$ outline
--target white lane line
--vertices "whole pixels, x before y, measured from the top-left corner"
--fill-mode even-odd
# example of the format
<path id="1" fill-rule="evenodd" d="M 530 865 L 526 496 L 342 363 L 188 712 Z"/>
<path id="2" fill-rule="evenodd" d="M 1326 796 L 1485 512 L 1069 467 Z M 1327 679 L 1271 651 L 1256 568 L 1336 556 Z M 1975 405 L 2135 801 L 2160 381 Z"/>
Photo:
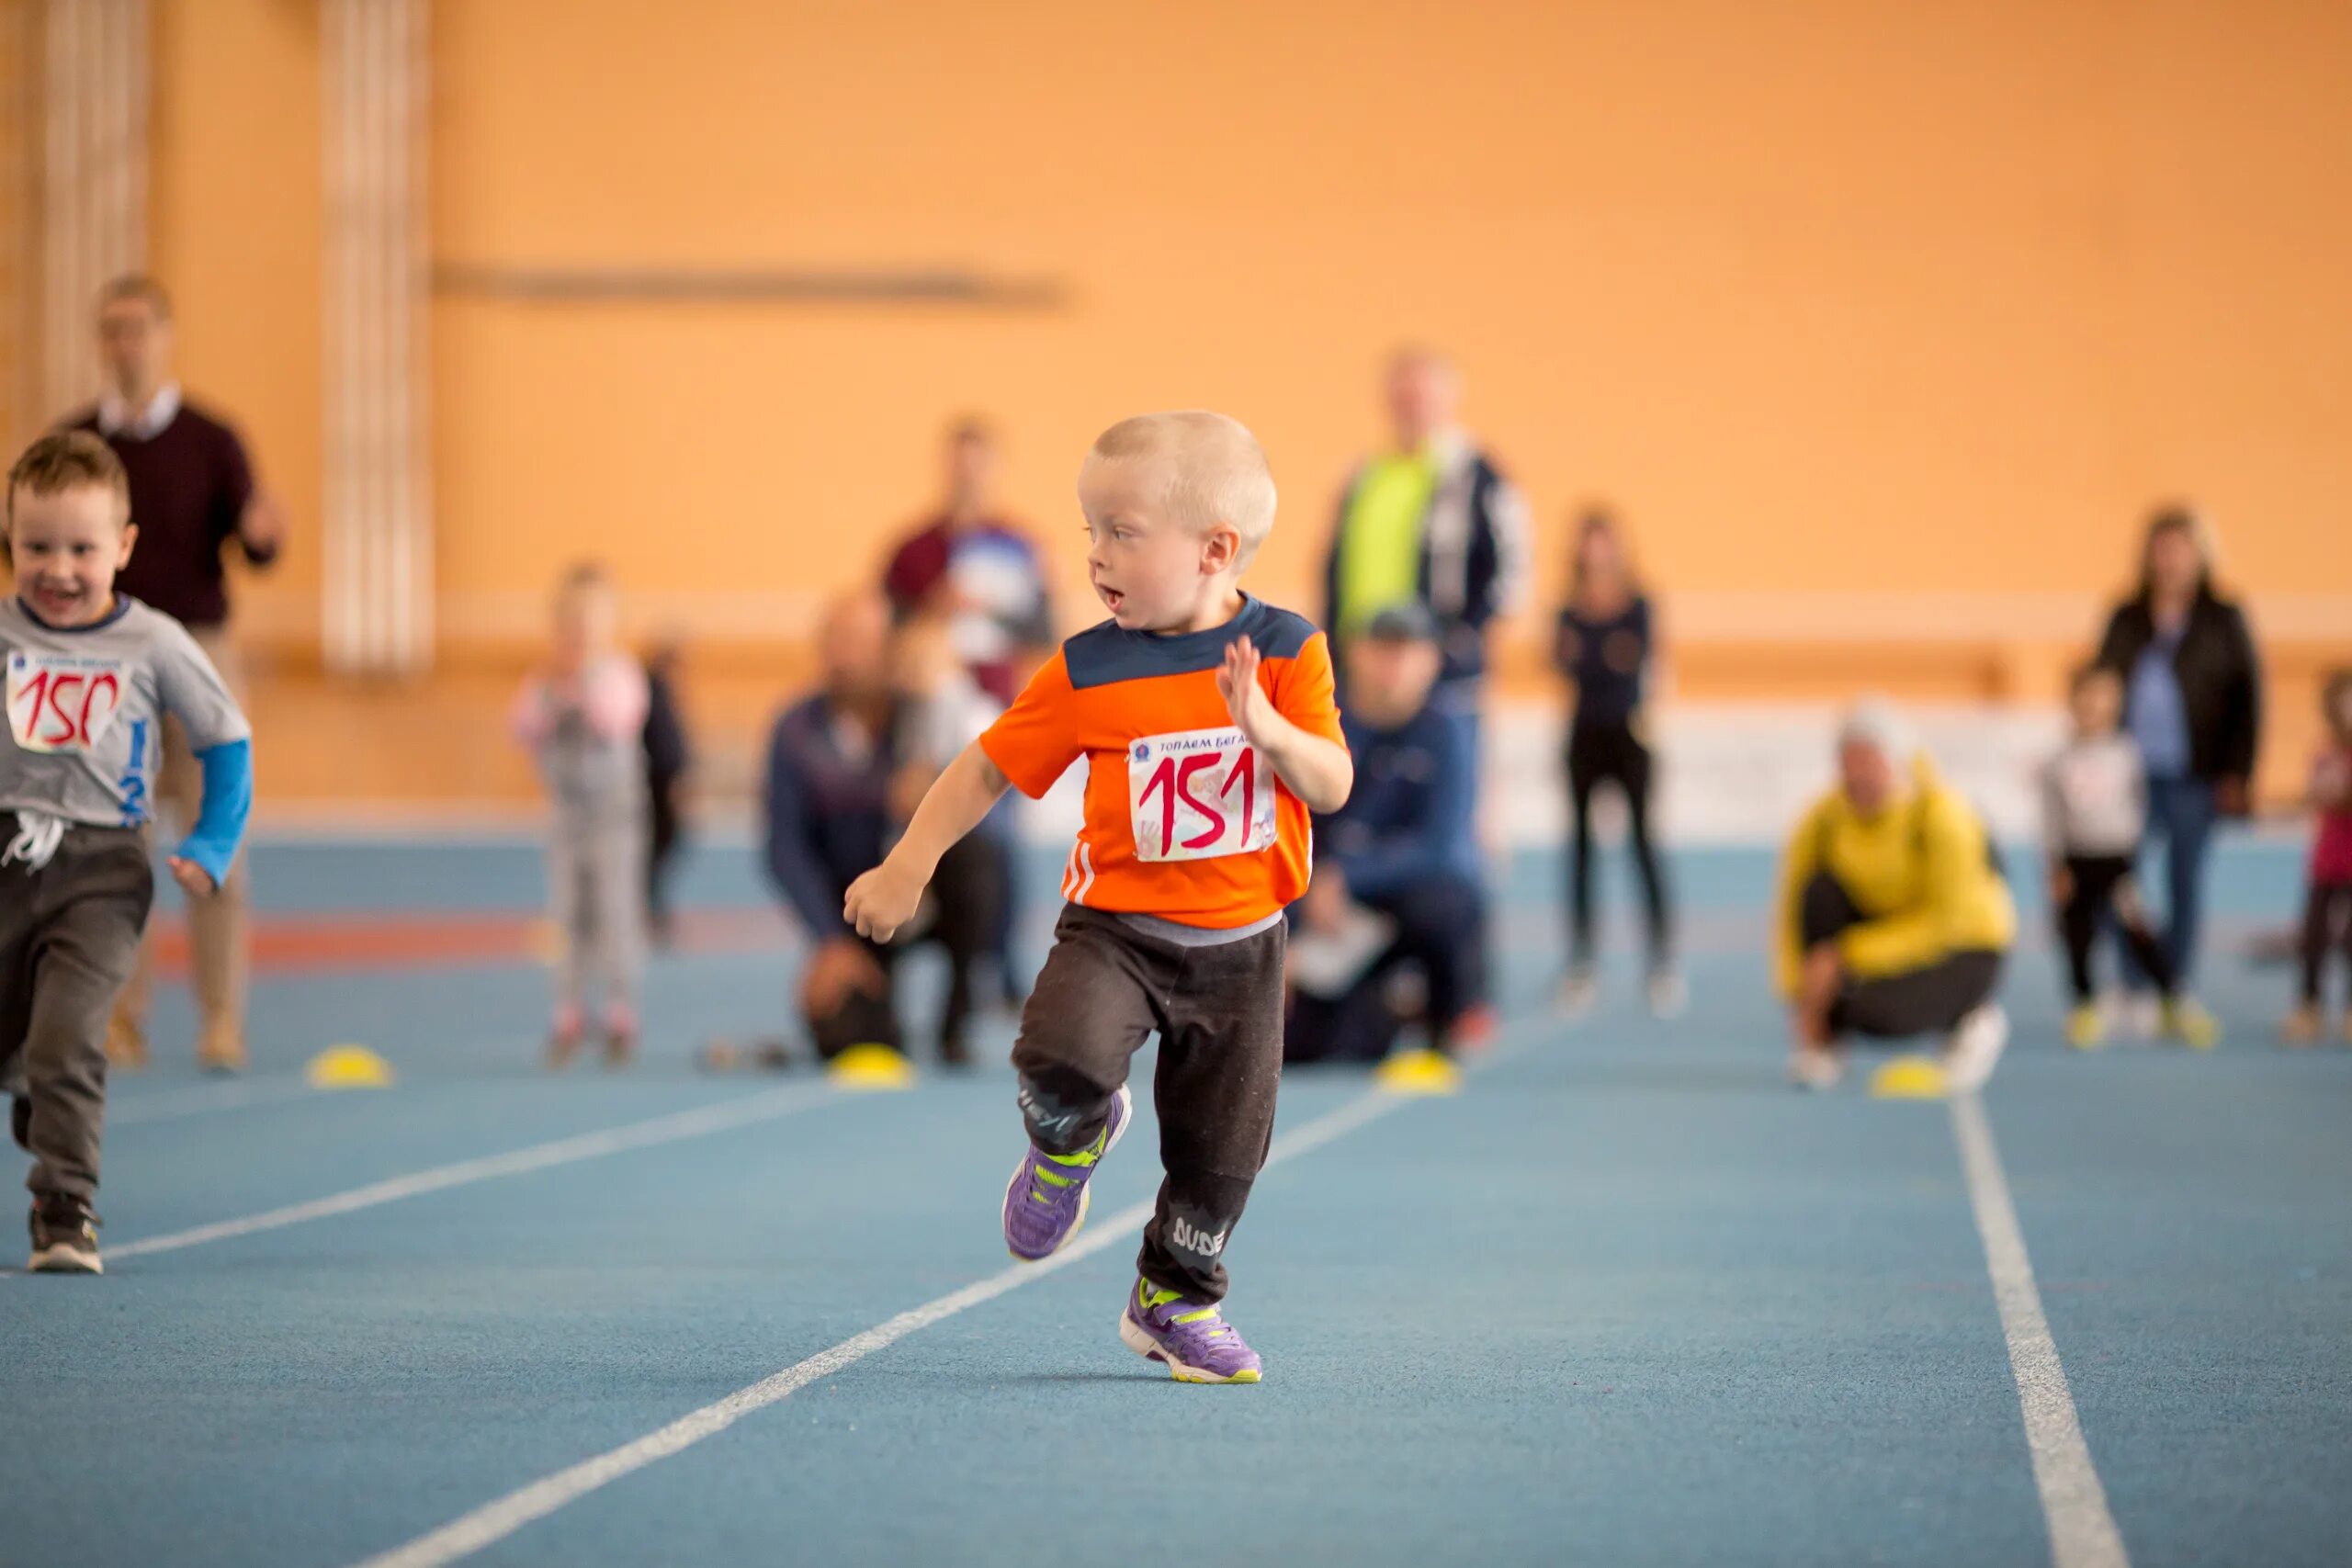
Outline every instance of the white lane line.
<path id="1" fill-rule="evenodd" d="M 684 1141 L 775 1119 L 842 1099 L 841 1092 L 820 1086 L 794 1086 L 491 1156 L 432 1168 L 301 1203 L 107 1247 L 104 1256 L 112 1260 L 172 1251 L 351 1213 L 456 1187 L 577 1163 L 621 1152 Z"/>
<path id="2" fill-rule="evenodd" d="M 1964 1093 L 1951 1100 L 1951 1118 L 2012 1366 L 2034 1474 L 2047 1522 L 2054 1568 L 2128 1568 L 2128 1558 L 2081 1428 L 2075 1403 L 2047 1322 L 1997 1151 L 1979 1097 Z"/>
<path id="3" fill-rule="evenodd" d="M 1061 1251 L 1039 1263 L 1016 1265 L 888 1320 L 645 1436 L 516 1490 L 401 1547 L 367 1560 L 358 1568 L 439 1568 L 484 1549 L 524 1527 L 611 1483 L 723 1431 L 739 1420 L 927 1326 L 1041 1279 L 1130 1238 L 1150 1219 L 1155 1201 L 1145 1201 L 1090 1224 L 1087 1232 Z M 1278 1138 L 1268 1155 L 1266 1169 L 1322 1146 L 1408 1103 L 1401 1098 L 1368 1092 Z"/>
<path id="4" fill-rule="evenodd" d="M 214 1111 L 284 1102 L 320 1093 L 300 1078 L 281 1079 L 245 1079 L 141 1095 L 110 1101 L 104 1121 L 107 1129 L 176 1120 Z"/>

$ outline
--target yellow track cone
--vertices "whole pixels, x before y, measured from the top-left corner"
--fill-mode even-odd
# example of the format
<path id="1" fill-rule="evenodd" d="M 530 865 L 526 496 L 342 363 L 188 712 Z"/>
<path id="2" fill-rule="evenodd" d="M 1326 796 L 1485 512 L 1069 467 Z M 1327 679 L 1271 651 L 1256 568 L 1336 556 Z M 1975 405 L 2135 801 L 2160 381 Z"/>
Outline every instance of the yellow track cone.
<path id="1" fill-rule="evenodd" d="M 900 1090 L 912 1088 L 917 1078 L 912 1066 L 903 1055 L 886 1044 L 862 1043 L 847 1047 L 829 1064 L 828 1077 L 835 1086 L 847 1089 L 864 1091 Z"/>
<path id="2" fill-rule="evenodd" d="M 1391 1094 L 1432 1096 L 1453 1094 L 1459 1089 L 1461 1074 L 1455 1064 L 1443 1054 L 1429 1049 L 1412 1049 L 1394 1053 L 1379 1064 L 1373 1076 L 1375 1086 Z"/>
<path id="3" fill-rule="evenodd" d="M 322 1052 L 309 1063 L 305 1077 L 311 1087 L 322 1089 L 371 1089 L 390 1087 L 394 1080 L 394 1073 L 386 1060 L 371 1050 L 356 1044 L 340 1044 Z"/>
<path id="4" fill-rule="evenodd" d="M 1949 1084 L 1945 1068 L 1933 1059 L 1917 1055 L 1892 1058 L 1874 1072 L 1868 1087 L 1871 1097 L 1878 1099 L 1918 1100 L 1940 1100 L 1948 1097 Z"/>

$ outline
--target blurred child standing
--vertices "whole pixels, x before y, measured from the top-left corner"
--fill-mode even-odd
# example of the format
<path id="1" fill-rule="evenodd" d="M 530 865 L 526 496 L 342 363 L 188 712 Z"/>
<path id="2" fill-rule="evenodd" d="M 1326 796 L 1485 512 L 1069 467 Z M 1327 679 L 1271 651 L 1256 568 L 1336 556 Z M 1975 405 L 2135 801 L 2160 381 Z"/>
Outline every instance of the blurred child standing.
<path id="1" fill-rule="evenodd" d="M 600 1001 L 607 1065 L 619 1066 L 632 1055 L 639 1032 L 639 1000 L 646 939 L 642 881 L 646 861 L 647 787 L 641 748 L 649 701 L 645 671 L 615 642 L 615 599 L 603 569 L 585 563 L 566 573 L 557 591 L 551 647 L 544 668 L 526 680 L 511 718 L 514 736 L 533 753 L 550 797 L 548 857 L 551 919 L 560 943 L 548 1050 L 551 1066 L 566 1066 L 586 1038 L 590 1000 Z"/>
<path id="2" fill-rule="evenodd" d="M 2122 681 L 2108 668 L 2089 667 L 2075 673 L 2070 687 L 2073 736 L 2043 771 L 2044 821 L 2052 901 L 2068 960 L 2072 1006 L 2067 1027 L 2068 1043 L 2084 1050 L 2096 1048 L 2104 1039 L 2104 1022 L 2093 995 L 2090 963 L 2098 931 L 2110 917 L 2161 998 L 2163 1032 L 2203 1050 L 2217 1043 L 2216 1022 L 2199 1004 L 2179 995 L 2178 974 L 2142 901 L 2132 868 L 2146 831 L 2149 791 L 2146 773 L 2136 741 L 2120 729 L 2124 697 Z"/>
<path id="3" fill-rule="evenodd" d="M 2328 739 L 2313 763 L 2310 797 L 2319 819 L 2309 864 L 2309 884 L 2300 951 L 2301 978 L 2299 1003 L 2281 1031 L 2289 1044 L 2306 1045 L 2317 1041 L 2324 1026 L 2323 971 L 2330 946 L 2339 950 L 2352 967 L 2352 670 L 2338 671 L 2326 683 L 2324 697 Z M 2348 997 L 2343 1028 L 2346 1040 L 2352 1043 L 2352 997 Z"/>

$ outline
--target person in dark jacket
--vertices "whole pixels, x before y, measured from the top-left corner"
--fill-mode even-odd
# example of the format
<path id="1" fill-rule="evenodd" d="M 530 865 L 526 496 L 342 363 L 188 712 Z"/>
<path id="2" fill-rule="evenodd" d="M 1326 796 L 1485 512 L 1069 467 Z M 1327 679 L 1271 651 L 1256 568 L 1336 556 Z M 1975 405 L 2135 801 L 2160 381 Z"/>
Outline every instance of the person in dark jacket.
<path id="1" fill-rule="evenodd" d="M 1484 988 L 1478 929 L 1485 910 L 1474 824 L 1474 770 L 1460 726 L 1431 697 L 1442 660 L 1434 619 L 1417 604 L 1382 610 L 1350 648 L 1351 704 L 1342 722 L 1355 766 L 1355 786 L 1342 808 L 1317 819 L 1314 882 L 1299 906 L 1293 998 L 1286 1027 L 1285 1060 L 1371 1060 L 1385 1055 L 1403 1026 L 1389 1006 L 1390 979 L 1408 965 L 1423 980 L 1432 1044 L 1451 1048 Z M 1318 944 L 1334 948 L 1340 971 L 1317 985 L 1306 978 Z"/>
<path id="2" fill-rule="evenodd" d="M 1520 602 L 1527 574 L 1525 503 L 1495 462 L 1455 425 L 1460 378 L 1447 359 L 1427 349 L 1408 348 L 1391 358 L 1385 388 L 1392 434 L 1388 449 L 1368 459 L 1352 474 L 1341 502 L 1325 568 L 1325 626 L 1340 649 L 1383 610 L 1402 603 L 1420 604 L 1436 622 L 1443 657 L 1437 694 L 1442 706 L 1475 716 L 1487 661 L 1486 634 L 1490 621 Z"/>
<path id="3" fill-rule="evenodd" d="M 1595 794 L 1604 784 L 1618 790 L 1626 807 L 1630 845 L 1646 897 L 1649 1004 L 1658 1017 L 1674 1016 L 1684 1007 L 1685 988 L 1675 968 L 1668 887 L 1649 825 L 1654 770 L 1647 713 L 1657 649 L 1652 605 L 1633 571 L 1615 523 L 1606 512 L 1591 511 L 1578 524 L 1567 599 L 1556 620 L 1554 654 L 1555 667 L 1573 683 L 1573 708 L 1566 753 L 1572 820 L 1570 867 L 1571 954 L 1560 998 L 1563 1010 L 1574 1016 L 1589 1009 L 1595 994 L 1591 813 Z"/>
<path id="4" fill-rule="evenodd" d="M 666 947 L 673 935 L 668 888 L 670 871 L 684 837 L 685 781 L 691 763 L 691 747 L 676 691 L 681 652 L 675 641 L 665 641 L 650 652 L 645 661 L 649 705 L 641 738 L 648 787 L 649 829 L 645 887 L 649 927 L 656 941 Z"/>
<path id="5" fill-rule="evenodd" d="M 850 883 L 882 859 L 902 826 L 896 800 L 923 724 L 916 702 L 894 689 L 890 612 L 879 593 L 846 596 L 829 611 L 820 635 L 820 689 L 783 714 L 773 731 L 765 781 L 766 858 L 770 877 L 810 942 L 800 982 L 799 1010 L 817 1054 L 828 1060 L 854 1044 L 902 1046 L 895 970 L 908 940 L 886 946 L 860 936 L 843 920 L 843 901 Z M 997 885 L 953 855 L 943 861 L 914 932 L 947 945 L 951 965 L 965 974 L 983 952 L 1001 894 Z M 947 1009 L 940 1021 L 940 1058 L 951 1066 L 964 1063 L 969 998 Z"/>
<path id="6" fill-rule="evenodd" d="M 2139 748 L 2148 779 L 2148 840 L 2166 843 L 2168 906 L 2165 950 L 2185 987 L 2194 970 L 2207 852 L 2216 818 L 2246 814 L 2261 726 L 2262 676 L 2254 643 L 2242 609 L 2217 592 L 2211 581 L 2211 551 L 2201 520 L 2185 506 L 2159 510 L 2146 528 L 2137 592 L 2113 610 L 2102 637 L 2095 663 L 2115 672 L 2125 687 L 2124 727 Z M 2152 983 L 2135 964 L 2128 966 L 2132 990 L 2147 994 Z"/>

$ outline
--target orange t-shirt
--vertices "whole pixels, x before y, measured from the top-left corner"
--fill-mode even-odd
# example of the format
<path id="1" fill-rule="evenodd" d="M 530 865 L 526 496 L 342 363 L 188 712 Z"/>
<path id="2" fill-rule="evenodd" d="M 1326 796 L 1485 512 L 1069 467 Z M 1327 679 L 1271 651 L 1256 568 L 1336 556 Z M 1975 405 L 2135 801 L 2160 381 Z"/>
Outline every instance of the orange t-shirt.
<path id="1" fill-rule="evenodd" d="M 1061 892 L 1070 902 L 1097 909 L 1144 914 L 1199 928 L 1231 930 L 1272 917 L 1306 890 L 1312 862 L 1310 814 L 1234 726 L 1216 682 L 1228 643 L 1246 634 L 1263 657 L 1258 679 L 1281 715 L 1308 732 L 1343 744 L 1327 638 L 1302 616 L 1246 596 L 1244 608 L 1226 626 L 1197 633 L 1156 636 L 1104 623 L 1069 639 L 978 741 L 990 760 L 1025 795 L 1038 797 L 1081 755 L 1089 761 L 1082 827 L 1066 863 Z"/>

